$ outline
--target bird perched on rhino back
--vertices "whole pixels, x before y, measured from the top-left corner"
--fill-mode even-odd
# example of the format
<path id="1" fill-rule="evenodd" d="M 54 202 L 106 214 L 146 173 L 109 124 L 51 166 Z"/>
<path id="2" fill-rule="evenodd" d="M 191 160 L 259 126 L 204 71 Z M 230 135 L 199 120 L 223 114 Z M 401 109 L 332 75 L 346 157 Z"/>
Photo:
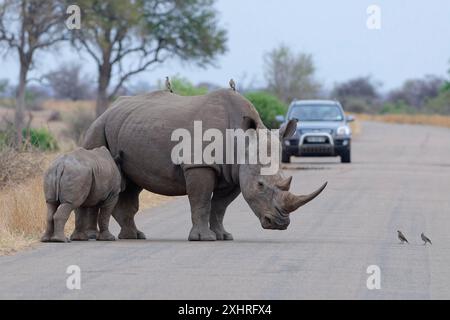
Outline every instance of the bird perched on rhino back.
<path id="1" fill-rule="evenodd" d="M 408 240 L 406 238 L 401 231 L 398 230 L 397 233 L 398 233 L 398 237 L 401 243 L 401 244 L 405 243 L 405 242 L 409 244 Z"/>
<path id="2" fill-rule="evenodd" d="M 234 91 L 236 92 L 236 84 L 234 80 L 232 78 L 229 82 L 230 88 Z"/>
<path id="3" fill-rule="evenodd" d="M 421 233 L 421 238 L 424 242 L 424 246 L 425 245 L 428 243 L 430 243 L 432 246 L 432 243 L 430 239 L 426 236 L 425 237 L 424 233 Z"/>
<path id="4" fill-rule="evenodd" d="M 170 80 L 169 77 L 166 77 L 165 85 L 167 90 L 172 93 L 173 93 L 172 85 Z"/>

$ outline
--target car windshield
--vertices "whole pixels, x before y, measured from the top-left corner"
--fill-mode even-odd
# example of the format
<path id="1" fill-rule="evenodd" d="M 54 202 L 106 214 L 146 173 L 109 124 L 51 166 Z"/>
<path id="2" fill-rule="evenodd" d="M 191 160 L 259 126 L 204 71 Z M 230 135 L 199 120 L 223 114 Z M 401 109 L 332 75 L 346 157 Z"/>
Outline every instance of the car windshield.
<path id="1" fill-rule="evenodd" d="M 295 118 L 301 121 L 343 121 L 343 115 L 339 107 L 335 105 L 298 105 L 293 107 L 289 117 L 291 119 Z"/>

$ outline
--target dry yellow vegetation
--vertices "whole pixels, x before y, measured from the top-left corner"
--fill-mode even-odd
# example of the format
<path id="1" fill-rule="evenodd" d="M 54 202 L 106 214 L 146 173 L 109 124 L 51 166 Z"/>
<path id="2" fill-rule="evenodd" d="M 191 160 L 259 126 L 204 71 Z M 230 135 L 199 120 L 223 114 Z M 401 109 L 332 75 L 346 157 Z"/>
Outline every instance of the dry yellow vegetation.
<path id="1" fill-rule="evenodd" d="M 390 123 L 405 124 L 412 124 L 427 125 L 445 127 L 450 128 L 450 116 L 436 115 L 429 115 L 419 114 L 413 115 L 399 114 L 379 115 L 357 114 L 356 116 L 358 120 L 367 121 L 377 121 Z"/>

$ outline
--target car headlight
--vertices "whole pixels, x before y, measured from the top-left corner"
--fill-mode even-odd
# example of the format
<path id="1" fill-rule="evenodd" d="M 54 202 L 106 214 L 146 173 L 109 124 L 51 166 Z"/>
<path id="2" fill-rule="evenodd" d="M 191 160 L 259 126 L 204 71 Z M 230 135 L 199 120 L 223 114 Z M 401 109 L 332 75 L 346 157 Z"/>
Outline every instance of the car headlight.
<path id="1" fill-rule="evenodd" d="M 342 126 L 338 128 L 336 132 L 337 134 L 338 135 L 343 136 L 347 136 L 351 134 L 351 129 L 347 126 Z"/>

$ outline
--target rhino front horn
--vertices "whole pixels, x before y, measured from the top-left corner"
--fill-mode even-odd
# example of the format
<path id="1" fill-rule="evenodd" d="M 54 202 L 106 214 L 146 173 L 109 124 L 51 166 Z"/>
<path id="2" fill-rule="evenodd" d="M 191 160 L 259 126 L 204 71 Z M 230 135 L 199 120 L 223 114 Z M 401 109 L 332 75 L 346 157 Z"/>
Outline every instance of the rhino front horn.
<path id="1" fill-rule="evenodd" d="M 283 206 L 286 211 L 290 213 L 296 210 L 302 206 L 306 204 L 318 196 L 326 187 L 328 183 L 327 181 L 325 184 L 318 189 L 312 193 L 308 195 L 302 195 L 298 196 L 293 194 L 289 192 L 283 192 Z"/>

